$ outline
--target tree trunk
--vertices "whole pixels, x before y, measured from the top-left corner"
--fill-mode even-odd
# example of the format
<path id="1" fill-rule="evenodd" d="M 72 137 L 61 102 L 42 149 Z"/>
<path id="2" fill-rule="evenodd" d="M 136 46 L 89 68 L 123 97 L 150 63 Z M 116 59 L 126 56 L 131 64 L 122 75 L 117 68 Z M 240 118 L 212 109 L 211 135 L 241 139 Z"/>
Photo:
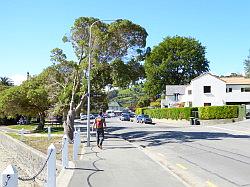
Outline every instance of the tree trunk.
<path id="1" fill-rule="evenodd" d="M 37 130 L 44 130 L 45 120 L 45 116 L 44 112 L 39 114 L 40 121 L 38 125 Z"/>
<path id="2" fill-rule="evenodd" d="M 64 132 L 67 136 L 69 140 L 70 143 L 74 142 L 73 141 L 74 125 L 75 113 L 76 115 L 75 109 L 72 109 L 72 108 L 68 111 L 66 121 L 64 121 Z"/>

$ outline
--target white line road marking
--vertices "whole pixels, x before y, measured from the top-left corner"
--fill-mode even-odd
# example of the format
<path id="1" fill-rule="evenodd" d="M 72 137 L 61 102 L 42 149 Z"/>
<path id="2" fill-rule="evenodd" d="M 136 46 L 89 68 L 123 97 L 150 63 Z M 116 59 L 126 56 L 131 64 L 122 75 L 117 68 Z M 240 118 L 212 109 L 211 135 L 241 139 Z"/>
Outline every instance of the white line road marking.
<path id="1" fill-rule="evenodd" d="M 179 164 L 176 164 L 177 166 L 184 170 L 187 170 L 187 168 L 181 164 L 177 163 Z"/>
<path id="2" fill-rule="evenodd" d="M 218 187 L 210 181 L 206 181 L 207 186 L 210 187 Z"/>

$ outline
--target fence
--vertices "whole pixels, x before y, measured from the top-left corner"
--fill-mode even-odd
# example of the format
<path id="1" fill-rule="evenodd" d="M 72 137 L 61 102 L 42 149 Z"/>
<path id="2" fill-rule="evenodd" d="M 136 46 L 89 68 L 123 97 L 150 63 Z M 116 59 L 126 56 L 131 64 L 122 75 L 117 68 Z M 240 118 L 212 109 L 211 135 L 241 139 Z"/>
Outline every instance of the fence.
<path id="1" fill-rule="evenodd" d="M 18 172 L 16 168 L 12 165 L 8 165 L 6 169 L 2 172 L 1 177 L 2 181 L 1 182 L 1 186 L 4 187 L 17 187 L 18 185 L 18 180 L 23 181 L 33 181 L 40 175 L 47 165 L 47 180 L 46 178 L 47 183 L 46 186 L 49 187 L 56 187 L 56 154 L 62 154 L 62 165 L 65 170 L 68 166 L 69 159 L 68 158 L 68 139 L 66 135 L 65 134 L 62 138 L 62 145 L 61 149 L 57 152 L 55 146 L 52 144 L 48 147 L 47 152 L 47 157 L 45 161 L 42 166 L 37 173 L 32 176 L 28 177 L 22 177 L 18 176 Z M 78 160 L 77 156 L 79 149 L 81 141 L 80 138 L 80 134 L 77 130 L 74 133 L 73 155 L 73 160 Z M 23 129 L 20 134 L 23 136 Z M 50 135 L 48 132 L 48 137 L 50 137 Z"/>

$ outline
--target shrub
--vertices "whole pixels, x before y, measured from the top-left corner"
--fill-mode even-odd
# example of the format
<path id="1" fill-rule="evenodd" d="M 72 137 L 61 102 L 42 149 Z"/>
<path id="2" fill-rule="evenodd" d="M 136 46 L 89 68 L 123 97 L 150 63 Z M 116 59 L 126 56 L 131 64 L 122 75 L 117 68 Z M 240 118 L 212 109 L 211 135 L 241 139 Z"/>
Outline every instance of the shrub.
<path id="1" fill-rule="evenodd" d="M 184 108 L 171 108 L 153 109 L 144 109 L 144 114 L 148 114 L 149 115 L 153 118 L 162 119 L 172 119 L 176 120 L 181 119 L 186 119 L 188 120 L 191 115 L 193 108 L 186 107 Z"/>
<path id="2" fill-rule="evenodd" d="M 156 102 L 151 102 L 150 105 L 151 107 L 160 108 L 161 107 L 161 103 L 158 101 L 154 101 Z"/>
<path id="3" fill-rule="evenodd" d="M 143 114 L 144 114 L 144 112 L 145 108 L 136 108 L 135 113 L 136 115 Z"/>
<path id="4" fill-rule="evenodd" d="M 209 119 L 227 119 L 236 118 L 238 117 L 238 113 L 239 111 L 238 106 L 234 105 L 233 106 L 227 105 L 225 106 L 214 106 L 200 107 L 198 108 L 199 116 L 200 119 L 208 120 Z"/>

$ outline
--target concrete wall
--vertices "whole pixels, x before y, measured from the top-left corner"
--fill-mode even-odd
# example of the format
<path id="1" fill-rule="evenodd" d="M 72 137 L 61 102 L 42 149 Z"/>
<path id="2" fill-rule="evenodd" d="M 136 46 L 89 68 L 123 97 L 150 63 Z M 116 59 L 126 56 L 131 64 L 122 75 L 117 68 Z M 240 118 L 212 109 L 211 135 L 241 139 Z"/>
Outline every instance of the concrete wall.
<path id="1" fill-rule="evenodd" d="M 5 148 L 10 150 L 10 152 L 13 152 L 18 153 L 16 158 L 17 164 L 18 162 L 18 167 L 22 168 L 28 175 L 29 176 L 19 176 L 23 178 L 28 178 L 33 176 L 38 173 L 45 162 L 47 157 L 48 156 L 43 153 L 31 147 L 30 147 L 23 143 L 3 133 L 0 133 L 0 144 L 4 146 Z M 37 178 L 41 181 L 36 181 L 41 184 L 46 181 L 47 175 L 47 165 L 42 172 Z M 61 164 L 58 162 L 56 168 L 57 166 L 57 175 L 59 174 L 62 168 Z"/>

